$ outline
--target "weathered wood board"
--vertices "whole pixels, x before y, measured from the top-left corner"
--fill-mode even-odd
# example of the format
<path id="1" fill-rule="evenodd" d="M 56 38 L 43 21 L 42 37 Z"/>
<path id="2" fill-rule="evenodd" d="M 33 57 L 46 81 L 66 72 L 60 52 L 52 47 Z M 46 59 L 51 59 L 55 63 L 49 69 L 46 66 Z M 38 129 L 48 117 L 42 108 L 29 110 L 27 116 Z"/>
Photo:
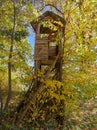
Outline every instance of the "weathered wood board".
<path id="1" fill-rule="evenodd" d="M 49 50 L 48 54 L 49 52 L 49 57 L 52 57 L 57 56 L 58 51 L 57 46 L 51 46 L 50 45 Z"/>
<path id="2" fill-rule="evenodd" d="M 37 60 L 48 60 L 48 38 L 46 37 L 47 38 L 42 38 L 39 36 L 37 36 L 36 39 L 35 50 L 34 55 L 34 59 Z"/>

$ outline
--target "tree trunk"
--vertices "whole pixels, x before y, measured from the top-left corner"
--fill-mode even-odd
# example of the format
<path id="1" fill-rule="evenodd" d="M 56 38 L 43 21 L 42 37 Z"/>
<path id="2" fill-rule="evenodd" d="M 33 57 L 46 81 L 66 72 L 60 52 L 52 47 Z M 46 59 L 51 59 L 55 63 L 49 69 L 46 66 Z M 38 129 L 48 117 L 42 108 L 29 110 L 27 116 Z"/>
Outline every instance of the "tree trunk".
<path id="1" fill-rule="evenodd" d="M 0 85 L 0 109 L 2 112 L 3 107 L 2 94 L 2 90 Z"/>
<path id="2" fill-rule="evenodd" d="M 8 60 L 8 94 L 5 105 L 4 110 L 7 110 L 8 106 L 9 103 L 11 98 L 12 92 L 12 79 L 11 81 L 12 77 L 11 79 L 12 73 L 12 62 L 11 64 L 12 60 L 11 62 L 13 49 L 15 35 L 15 31 L 16 17 L 16 11 L 15 4 L 15 0 L 13 2 L 14 15 L 13 18 L 14 16 L 13 23 L 13 27 L 12 31 L 11 40 L 10 52 Z"/>

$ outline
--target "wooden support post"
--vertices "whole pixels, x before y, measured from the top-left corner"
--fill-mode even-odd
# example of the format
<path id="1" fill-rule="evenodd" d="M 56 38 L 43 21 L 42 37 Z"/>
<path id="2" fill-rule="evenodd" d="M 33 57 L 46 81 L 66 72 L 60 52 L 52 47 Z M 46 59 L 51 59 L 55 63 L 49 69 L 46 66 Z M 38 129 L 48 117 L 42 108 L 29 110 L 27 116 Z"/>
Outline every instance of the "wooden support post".
<path id="1" fill-rule="evenodd" d="M 37 30 L 36 34 L 39 35 L 40 35 L 40 24 L 38 24 L 37 29 Z"/>
<path id="2" fill-rule="evenodd" d="M 37 90 L 38 84 L 39 83 L 38 78 L 38 71 L 41 70 L 41 62 L 37 60 L 36 62 L 35 60 L 35 66 L 34 64 L 35 68 L 35 77 L 36 75 L 35 80 L 35 90 Z"/>

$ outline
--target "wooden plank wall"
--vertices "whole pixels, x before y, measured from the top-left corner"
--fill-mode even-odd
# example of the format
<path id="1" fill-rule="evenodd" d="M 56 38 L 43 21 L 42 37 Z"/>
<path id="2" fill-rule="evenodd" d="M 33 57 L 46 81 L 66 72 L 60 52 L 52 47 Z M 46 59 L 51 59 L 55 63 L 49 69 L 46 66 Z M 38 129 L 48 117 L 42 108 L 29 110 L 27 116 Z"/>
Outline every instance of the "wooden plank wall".
<path id="1" fill-rule="evenodd" d="M 34 59 L 37 60 L 48 60 L 48 38 L 46 37 L 42 38 L 39 36 L 37 36 L 36 39 L 35 48 Z"/>
<path id="2" fill-rule="evenodd" d="M 52 58 L 56 56 L 57 56 L 58 52 L 58 47 L 56 46 L 50 46 L 49 49 L 49 57 L 53 57 Z"/>

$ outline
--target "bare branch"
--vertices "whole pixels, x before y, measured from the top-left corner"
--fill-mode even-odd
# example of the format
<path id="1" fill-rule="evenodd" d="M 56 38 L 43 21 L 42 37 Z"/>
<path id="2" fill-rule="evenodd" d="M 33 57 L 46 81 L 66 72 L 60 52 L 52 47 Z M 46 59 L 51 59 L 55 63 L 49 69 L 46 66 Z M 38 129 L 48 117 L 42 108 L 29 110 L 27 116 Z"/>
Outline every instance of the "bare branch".
<path id="1" fill-rule="evenodd" d="M 65 13 L 63 12 L 54 5 L 52 4 L 46 4 L 44 7 L 37 11 L 41 11 L 48 6 L 50 6 L 54 8 L 62 15 Z"/>

